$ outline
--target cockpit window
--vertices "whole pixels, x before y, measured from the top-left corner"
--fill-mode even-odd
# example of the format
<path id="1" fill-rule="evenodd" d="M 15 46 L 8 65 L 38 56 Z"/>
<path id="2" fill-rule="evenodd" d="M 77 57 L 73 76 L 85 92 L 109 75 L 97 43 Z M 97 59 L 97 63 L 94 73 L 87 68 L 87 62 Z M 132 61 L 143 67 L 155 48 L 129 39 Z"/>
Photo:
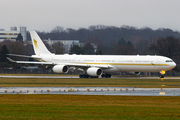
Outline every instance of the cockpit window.
<path id="1" fill-rule="evenodd" d="M 174 62 L 171 60 L 166 60 L 166 62 Z"/>

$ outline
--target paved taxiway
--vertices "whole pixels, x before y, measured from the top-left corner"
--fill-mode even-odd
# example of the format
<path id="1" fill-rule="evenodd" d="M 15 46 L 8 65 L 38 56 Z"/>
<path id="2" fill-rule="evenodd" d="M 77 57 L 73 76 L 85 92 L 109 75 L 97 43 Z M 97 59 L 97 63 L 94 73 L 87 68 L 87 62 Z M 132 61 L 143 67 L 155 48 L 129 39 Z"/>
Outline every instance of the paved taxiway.
<path id="1" fill-rule="evenodd" d="M 140 96 L 180 96 L 180 88 L 162 88 L 164 89 L 158 88 L 142 88 L 124 87 L 4 87 L 0 88 L 0 94 L 62 94 L 81 95 L 123 95 Z"/>
<path id="2" fill-rule="evenodd" d="M 46 75 L 42 76 L 15 76 L 1 75 L 0 78 L 53 78 L 51 79 L 56 78 L 79 78 L 79 76 L 69 75 L 71 76 L 44 76 Z M 112 75 L 112 78 L 125 79 L 161 79 L 158 77 L 137 77 L 139 76 L 135 77 L 131 77 L 131 76 L 126 77 L 122 76 L 118 77 L 113 77 Z M 162 79 L 180 79 L 180 77 L 168 77 L 164 76 L 166 77 Z"/>

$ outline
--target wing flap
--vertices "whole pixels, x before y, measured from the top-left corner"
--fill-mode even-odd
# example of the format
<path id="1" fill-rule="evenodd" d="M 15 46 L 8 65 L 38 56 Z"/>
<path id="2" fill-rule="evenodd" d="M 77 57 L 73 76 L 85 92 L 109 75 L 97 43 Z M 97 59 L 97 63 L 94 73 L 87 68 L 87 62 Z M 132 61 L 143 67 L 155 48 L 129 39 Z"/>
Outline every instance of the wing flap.
<path id="1" fill-rule="evenodd" d="M 44 65 L 42 64 L 47 65 L 52 65 L 54 63 L 44 62 L 35 62 L 31 61 L 33 62 L 29 61 L 16 61 L 16 63 L 29 64 L 39 64 Z"/>
<path id="2" fill-rule="evenodd" d="M 105 68 L 109 68 L 111 66 L 105 65 L 100 65 L 94 64 L 96 65 L 90 64 L 85 64 L 81 63 L 83 64 L 73 63 L 56 63 L 59 64 L 66 65 L 72 67 L 92 67 Z"/>

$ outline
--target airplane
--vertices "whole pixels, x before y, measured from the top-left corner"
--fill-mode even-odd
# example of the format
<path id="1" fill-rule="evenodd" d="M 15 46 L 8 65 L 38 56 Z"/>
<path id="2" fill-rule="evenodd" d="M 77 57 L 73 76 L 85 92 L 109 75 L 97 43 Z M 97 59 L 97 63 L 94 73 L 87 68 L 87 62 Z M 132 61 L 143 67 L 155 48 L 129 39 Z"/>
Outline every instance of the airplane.
<path id="1" fill-rule="evenodd" d="M 73 70 L 77 70 L 82 71 L 85 73 L 78 76 L 81 78 L 97 78 L 100 76 L 103 78 L 111 78 L 111 73 L 122 72 L 128 72 L 126 73 L 137 75 L 141 73 L 139 72 L 160 72 L 160 78 L 164 78 L 164 76 L 165 72 L 170 70 L 174 68 L 176 64 L 173 60 L 167 57 L 153 55 L 155 56 L 145 55 L 79 55 L 73 54 L 71 55 L 67 54 L 57 55 L 53 53 L 52 53 L 47 49 L 42 41 L 36 32 L 37 31 L 30 31 L 30 34 L 32 42 L 35 55 L 28 56 L 22 55 L 12 54 L 8 54 L 9 56 L 28 57 L 38 60 L 37 61 L 15 61 L 8 57 L 6 58 L 11 62 L 29 64 L 37 64 L 51 66 L 54 73 L 68 73 L 68 71 Z"/>

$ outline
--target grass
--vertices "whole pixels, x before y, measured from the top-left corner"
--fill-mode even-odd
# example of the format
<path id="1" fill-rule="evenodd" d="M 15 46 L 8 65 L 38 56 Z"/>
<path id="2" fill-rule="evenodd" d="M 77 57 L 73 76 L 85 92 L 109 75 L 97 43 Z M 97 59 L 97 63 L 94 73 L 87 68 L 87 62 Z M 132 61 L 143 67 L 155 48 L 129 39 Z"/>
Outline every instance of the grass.
<path id="1" fill-rule="evenodd" d="M 90 119 L 117 120 L 122 119 L 128 120 L 132 119 L 143 120 L 145 119 L 150 120 L 167 120 L 171 119 L 176 120 L 180 119 L 180 97 L 156 96 L 114 96 L 92 95 L 55 95 L 45 94 L 39 95 L 33 94 L 35 95 L 12 94 L 14 95 L 0 95 L 0 120 L 5 120 L 9 119 L 18 120 L 30 119 L 47 120 L 57 120 L 62 119 L 75 120 Z M 169 80 L 164 79 L 162 82 L 160 79 L 114 79 L 116 78 L 108 79 L 52 79 L 47 78 L 45 79 L 41 79 L 7 78 L 0 78 L 0 86 L 5 87 L 53 87 L 78 86 L 93 86 L 102 87 L 106 86 L 111 87 L 134 87 L 159 88 L 163 86 L 164 87 L 179 87 L 180 83 L 180 80 L 175 79 Z"/>
<path id="2" fill-rule="evenodd" d="M 4 76 L 2 75 L 7 76 L 73 76 L 69 74 L 0 74 L 0 76 Z M 75 76 L 80 76 L 78 75 L 72 75 Z"/>
<path id="3" fill-rule="evenodd" d="M 64 79 L 52 78 L 54 79 L 48 78 L 44 78 L 46 79 L 40 78 L 0 78 L 0 86 L 3 87 L 66 87 L 67 85 L 70 87 L 86 87 L 84 86 L 93 87 L 133 87 L 152 88 L 180 88 L 180 80 L 178 79 L 164 79 L 163 81 L 159 79 L 119 79 L 115 78 L 107 79 L 103 78 L 105 79 L 78 79 L 80 78 L 74 79 L 68 78 Z"/>
<path id="4" fill-rule="evenodd" d="M 167 120 L 171 119 L 176 120 L 180 119 L 180 100 L 179 102 L 180 97 L 169 97 L 159 96 L 161 97 L 155 96 L 156 97 L 150 96 L 152 97 L 144 96 L 146 97 L 140 96 L 103 96 L 81 95 L 0 95 L 0 120 L 14 119 L 12 120 L 19 119 L 37 119 L 42 120 L 40 119 L 46 120 L 51 119 L 55 120 L 56 119 L 74 119 L 72 120 L 81 119 L 101 119 L 105 120 L 105 119 L 109 120 L 120 119 L 135 119 L 139 120 L 143 119 L 152 120 L 152 119 L 157 120 L 162 119 Z"/>

